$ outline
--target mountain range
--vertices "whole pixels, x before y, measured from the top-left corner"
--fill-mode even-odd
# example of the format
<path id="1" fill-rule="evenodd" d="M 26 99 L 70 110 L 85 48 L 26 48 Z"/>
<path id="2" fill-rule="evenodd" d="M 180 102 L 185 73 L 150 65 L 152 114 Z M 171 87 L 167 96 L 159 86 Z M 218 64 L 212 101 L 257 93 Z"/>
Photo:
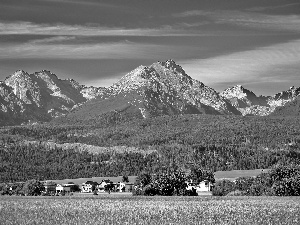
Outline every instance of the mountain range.
<path id="1" fill-rule="evenodd" d="M 228 115 L 254 115 L 258 116 L 275 115 L 299 115 L 299 105 L 300 88 L 292 87 L 273 96 L 257 96 L 251 91 L 246 89 L 240 85 L 228 88 L 220 93 L 187 75 L 181 66 L 177 65 L 172 59 L 165 62 L 156 62 L 149 66 L 140 66 L 122 77 L 119 81 L 108 87 L 88 87 L 80 84 L 72 79 L 62 80 L 49 71 L 44 70 L 30 74 L 22 70 L 18 70 L 0 83 L 0 125 L 15 125 L 23 123 L 44 122 L 50 121 L 54 118 L 63 118 L 70 121 L 82 121 L 95 120 L 107 113 L 118 113 L 123 116 L 144 118 L 162 115 L 201 114 Z"/>

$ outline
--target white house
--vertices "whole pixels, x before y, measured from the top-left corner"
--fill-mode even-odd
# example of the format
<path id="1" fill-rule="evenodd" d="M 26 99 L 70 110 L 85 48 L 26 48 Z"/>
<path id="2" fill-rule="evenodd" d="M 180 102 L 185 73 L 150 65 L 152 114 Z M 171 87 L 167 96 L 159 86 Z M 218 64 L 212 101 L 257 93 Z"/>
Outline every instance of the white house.
<path id="1" fill-rule="evenodd" d="M 92 184 L 89 182 L 85 182 L 87 183 L 83 183 L 81 186 L 81 192 L 84 193 L 91 193 L 92 191 Z"/>
<path id="2" fill-rule="evenodd" d="M 65 192 L 69 193 L 70 191 L 70 186 L 66 186 L 59 184 L 57 184 L 56 189 L 56 193 L 60 193 Z"/>
<path id="3" fill-rule="evenodd" d="M 202 181 L 198 184 L 191 182 L 187 182 L 187 190 L 192 190 L 193 188 L 196 189 L 196 192 L 210 192 L 212 188 L 212 183 L 207 180 L 204 180 Z"/>
<path id="4" fill-rule="evenodd" d="M 196 191 L 199 192 L 207 192 L 211 191 L 212 186 L 211 182 L 210 182 L 207 180 L 203 180 L 203 181 L 199 183 L 196 187 Z"/>

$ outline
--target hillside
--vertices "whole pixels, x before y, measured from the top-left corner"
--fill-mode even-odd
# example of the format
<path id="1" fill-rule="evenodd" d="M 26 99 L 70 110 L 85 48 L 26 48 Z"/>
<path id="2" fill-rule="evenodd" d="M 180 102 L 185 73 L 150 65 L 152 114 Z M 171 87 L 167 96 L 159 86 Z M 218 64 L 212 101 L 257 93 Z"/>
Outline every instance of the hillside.
<path id="1" fill-rule="evenodd" d="M 271 115 L 272 116 L 300 116 L 300 97 L 297 97 L 296 99 L 292 101 L 285 104 L 284 106 L 278 107 L 275 110 Z"/>
<path id="2" fill-rule="evenodd" d="M 19 124 L 23 122 L 27 123 L 38 122 L 45 122 L 49 121 L 53 118 L 67 114 L 74 107 L 98 96 L 102 96 L 105 88 L 99 88 L 87 87 L 80 85 L 75 81 L 71 79 L 65 80 L 61 80 L 54 74 L 49 71 L 44 70 L 31 74 L 21 70 L 19 70 L 7 77 L 4 81 L 0 83 L 0 100 L 1 108 L 0 113 L 2 117 L 0 121 L 0 125 L 12 125 Z"/>
<path id="3" fill-rule="evenodd" d="M 225 115 L 174 115 L 172 116 L 162 116 L 123 121 L 116 117 L 102 123 L 95 123 L 91 125 L 60 125 L 56 124 L 9 127 L 0 129 L 0 155 L 2 162 L 0 169 L 0 174 L 2 178 L 10 176 L 17 180 L 25 176 L 29 179 L 39 176 L 45 179 L 58 179 L 101 176 L 137 175 L 144 171 L 153 173 L 163 170 L 180 168 L 187 171 L 193 164 L 212 171 L 223 170 L 266 169 L 278 164 L 300 163 L 300 121 L 299 117 L 248 117 Z"/>

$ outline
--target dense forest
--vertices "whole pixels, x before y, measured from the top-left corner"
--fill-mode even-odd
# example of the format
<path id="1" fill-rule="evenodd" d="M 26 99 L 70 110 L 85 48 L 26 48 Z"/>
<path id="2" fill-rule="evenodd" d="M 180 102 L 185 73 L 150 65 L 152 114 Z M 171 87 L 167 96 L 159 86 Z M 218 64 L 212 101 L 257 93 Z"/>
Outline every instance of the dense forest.
<path id="1" fill-rule="evenodd" d="M 225 116 L 192 115 L 155 117 L 153 118 L 121 121 L 117 114 L 92 125 L 66 125 L 52 124 L 5 127 L 0 130 L 0 182 L 15 181 L 22 181 L 30 179 L 56 179 L 101 176 L 138 175 L 142 172 L 154 173 L 164 170 L 188 170 L 191 165 L 196 165 L 204 169 L 213 171 L 222 170 L 270 168 L 276 164 L 300 164 L 300 117 L 257 117 Z M 64 149 L 57 146 L 48 146 L 48 142 L 60 144 L 65 143 L 79 143 L 107 148 L 109 150 L 95 153 L 77 148 Z M 128 146 L 135 149 L 135 151 L 114 151 L 120 147 Z"/>

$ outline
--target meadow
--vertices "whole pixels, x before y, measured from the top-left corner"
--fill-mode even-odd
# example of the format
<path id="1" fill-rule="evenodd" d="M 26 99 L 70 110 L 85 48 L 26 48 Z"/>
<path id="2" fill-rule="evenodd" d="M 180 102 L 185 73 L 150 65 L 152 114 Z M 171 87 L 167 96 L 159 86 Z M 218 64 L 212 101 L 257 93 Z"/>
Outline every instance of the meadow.
<path id="1" fill-rule="evenodd" d="M 163 197 L 159 196 L 151 197 L 145 197 L 126 195 L 112 195 L 105 194 L 96 196 L 90 196 L 36 197 L 0 196 L 0 224 L 4 225 L 13 224 L 97 224 L 208 224 L 300 224 L 300 197 L 239 197 L 235 196 L 221 197 L 205 196 L 197 197 Z"/>

